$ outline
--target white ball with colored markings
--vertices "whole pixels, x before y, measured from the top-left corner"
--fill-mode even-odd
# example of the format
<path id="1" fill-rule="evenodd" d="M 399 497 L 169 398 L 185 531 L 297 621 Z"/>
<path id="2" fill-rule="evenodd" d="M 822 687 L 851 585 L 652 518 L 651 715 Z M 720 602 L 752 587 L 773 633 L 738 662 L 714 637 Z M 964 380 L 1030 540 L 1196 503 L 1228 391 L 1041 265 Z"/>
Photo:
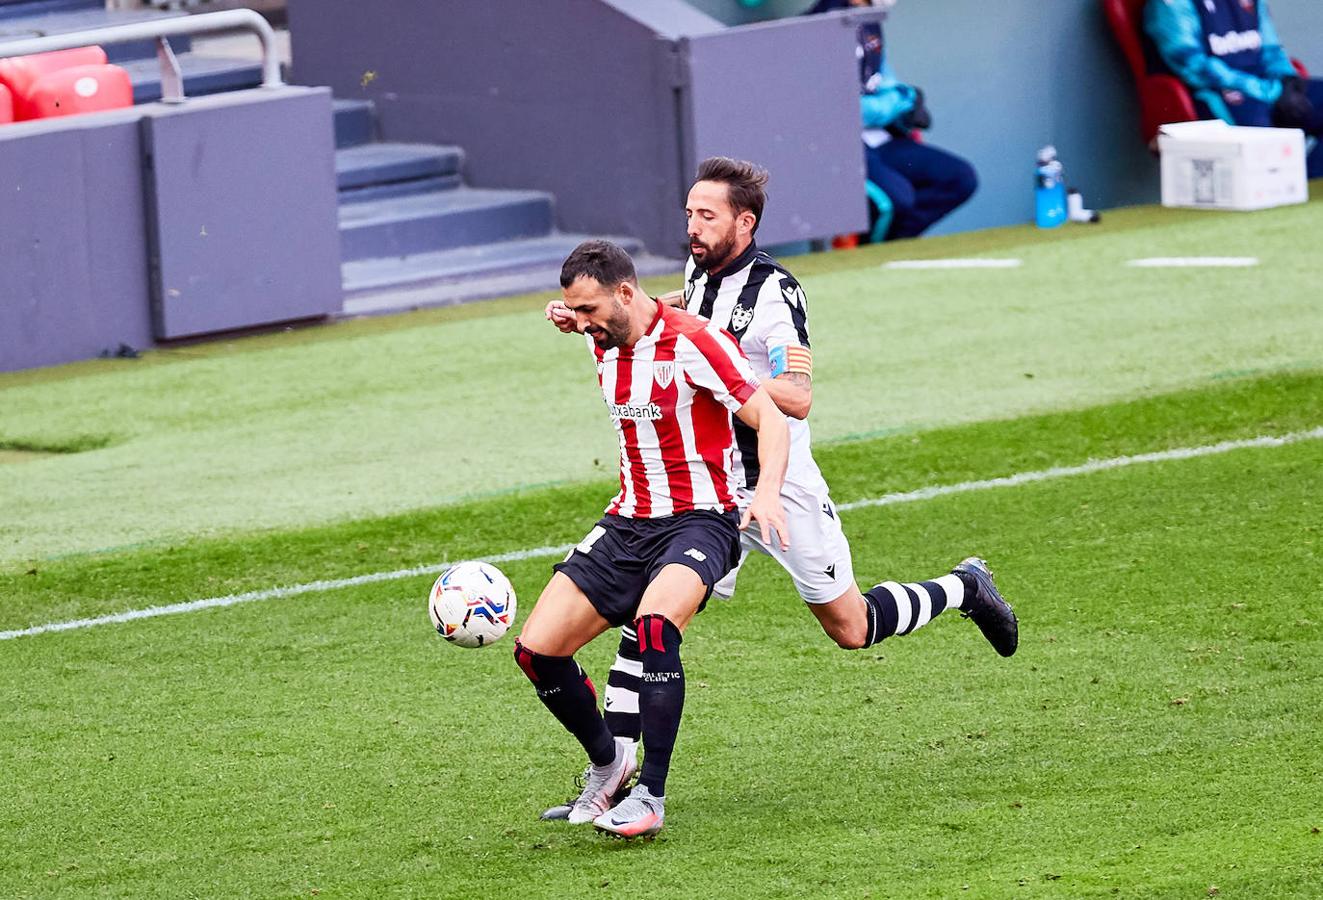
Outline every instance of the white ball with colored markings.
<path id="1" fill-rule="evenodd" d="M 499 640 L 514 622 L 517 607 L 515 591 L 506 576 L 496 567 L 482 561 L 465 561 L 450 566 L 436 579 L 429 596 L 428 609 L 431 620 L 438 633 L 447 641 L 462 647 L 473 648 L 485 647 Z"/>

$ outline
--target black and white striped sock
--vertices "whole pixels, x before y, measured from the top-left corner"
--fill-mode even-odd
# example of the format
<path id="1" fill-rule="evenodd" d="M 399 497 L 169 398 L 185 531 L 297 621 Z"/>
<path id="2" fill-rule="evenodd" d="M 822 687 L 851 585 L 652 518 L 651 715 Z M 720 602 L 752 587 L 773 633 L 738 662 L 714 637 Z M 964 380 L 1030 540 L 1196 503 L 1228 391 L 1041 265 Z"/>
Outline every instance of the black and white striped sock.
<path id="1" fill-rule="evenodd" d="M 638 742 L 642 733 L 639 714 L 639 691 L 642 672 L 642 659 L 639 648 L 637 635 L 633 627 L 625 626 L 621 628 L 621 639 L 617 656 L 609 672 L 604 701 L 604 711 L 606 724 L 614 737 Z"/>
<path id="2" fill-rule="evenodd" d="M 948 574 L 929 581 L 903 584 L 885 581 L 864 593 L 868 616 L 868 628 L 865 646 L 870 646 L 888 637 L 909 634 L 926 624 L 947 608 L 960 608 L 963 603 L 966 589 L 962 580 L 955 574 Z"/>

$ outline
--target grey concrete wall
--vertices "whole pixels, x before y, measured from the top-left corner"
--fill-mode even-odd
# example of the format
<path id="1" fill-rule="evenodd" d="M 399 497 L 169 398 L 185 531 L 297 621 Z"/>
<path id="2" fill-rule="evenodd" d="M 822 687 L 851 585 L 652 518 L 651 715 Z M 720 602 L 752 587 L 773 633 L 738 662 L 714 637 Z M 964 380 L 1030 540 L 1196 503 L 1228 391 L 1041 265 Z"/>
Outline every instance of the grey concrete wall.
<path id="1" fill-rule="evenodd" d="M 594 0 L 485 0 L 481 3 L 439 4 L 432 0 L 391 0 L 388 13 L 377 4 L 351 0 L 294 0 L 289 5 L 295 79 L 303 84 L 330 84 L 338 97 L 375 100 L 382 133 L 388 139 L 460 144 L 466 150 L 465 178 L 480 187 L 538 188 L 557 195 L 557 224 L 580 231 L 648 236 L 674 231 L 673 250 L 683 238 L 674 225 L 681 200 L 674 188 L 681 162 L 674 127 L 674 61 L 658 50 L 651 28 Z"/>
<path id="2" fill-rule="evenodd" d="M 38 123 L 20 123 L 0 129 L 0 372 L 94 357 L 123 343 L 139 349 L 152 343 L 138 118 L 132 110 Z"/>
<path id="3" fill-rule="evenodd" d="M 665 58 L 646 66 L 638 55 L 639 30 L 622 24 L 585 28 L 585 8 L 602 0 L 550 0 L 533 4 L 510 0 L 445 6 L 426 0 L 291 0 L 296 74 L 305 83 L 331 82 L 342 96 L 372 96 L 382 107 L 388 134 L 471 144 L 471 176 L 480 184 L 542 187 L 557 193 L 564 224 L 586 229 L 650 234 L 673 225 L 673 190 L 661 180 L 644 178 L 635 188 L 620 159 L 637 161 L 640 168 L 675 165 L 676 155 L 658 147 L 640 147 L 637 134 L 665 127 L 665 116 L 643 117 L 634 105 L 658 101 L 647 80 L 673 77 Z M 1048 142 L 1058 145 L 1071 183 L 1081 187 L 1089 204 L 1102 208 L 1158 201 L 1158 163 L 1139 142 L 1133 83 L 1103 19 L 1099 0 L 900 0 L 886 27 L 891 56 L 900 77 L 924 87 L 936 119 L 928 140 L 971 159 L 983 183 L 973 200 L 933 230 L 938 233 L 1030 221 L 1032 215 L 1032 172 L 1035 149 Z M 821 64 L 824 47 L 790 40 L 780 52 L 786 83 L 756 86 L 770 124 L 799 114 L 803 95 L 794 84 L 814 85 L 804 66 Z M 1289 50 L 1323 74 L 1323 1 L 1272 0 L 1272 8 Z M 734 0 L 687 0 L 693 8 L 727 25 L 791 15 L 812 5 L 806 0 L 770 0 L 751 10 Z M 824 167 L 853 166 L 826 149 L 818 155 Z M 824 84 L 814 102 L 835 103 Z M 566 107 L 565 98 L 580 98 L 585 109 Z M 362 75 L 370 70 L 378 77 L 363 88 Z M 747 155 L 774 157 L 754 145 Z M 732 63 L 747 58 L 732 45 Z"/>
<path id="4" fill-rule="evenodd" d="M 822 94 L 822 84 L 848 84 L 855 65 L 841 30 L 813 21 L 777 23 L 739 47 L 726 42 L 735 36 L 679 0 L 487 0 L 483 3 L 437 4 L 431 0 L 395 0 L 385 5 L 349 0 L 291 0 L 290 9 L 295 76 L 301 84 L 331 84 L 339 97 L 370 97 L 377 105 L 384 137 L 457 144 L 467 150 L 466 178 L 477 186 L 538 188 L 556 194 L 558 225 L 569 230 L 630 235 L 642 239 L 653 252 L 683 253 L 683 199 L 697 158 L 716 151 L 798 163 L 782 166 L 781 190 L 819 167 L 822 159 L 850 158 L 858 136 L 849 111 L 857 102 L 849 92 Z M 861 224 L 862 206 L 836 203 L 834 191 L 850 177 L 857 182 L 847 196 L 860 197 L 863 179 L 846 164 L 828 163 L 825 189 L 795 188 L 808 206 L 795 209 L 789 195 L 772 208 L 760 234 L 769 242 L 795 240 L 811 231 L 824 236 Z M 748 98 L 769 97 L 771 91 L 797 91 L 800 99 L 772 111 Z M 727 135 L 712 126 L 724 117 L 732 127 Z"/>
<path id="5" fill-rule="evenodd" d="M 765 246 L 866 230 L 867 206 L 863 192 L 865 169 L 859 142 L 858 80 L 853 19 L 836 16 L 817 16 L 733 28 L 681 40 L 681 55 L 687 66 L 684 96 L 690 115 L 683 125 L 687 129 L 685 171 L 692 174 L 696 161 L 714 154 L 754 160 L 769 169 L 769 202 L 757 236 Z"/>
<path id="6" fill-rule="evenodd" d="M 149 248 L 158 262 L 150 284 L 157 338 L 169 339 L 333 314 L 341 308 L 340 248 L 330 95 L 326 89 L 293 89 L 277 92 L 241 92 L 202 97 L 182 108 L 157 107 L 143 120 L 144 148 L 152 164 L 148 173 Z"/>
<path id="7" fill-rule="evenodd" d="M 339 250 L 329 91 L 285 88 L 198 98 L 181 107 L 153 106 L 0 127 L 0 371 L 56 364 L 92 357 L 125 344 L 140 350 L 162 337 L 299 318 L 340 309 Z M 148 192 L 143 163 L 151 155 L 143 137 L 142 119 L 152 118 L 175 140 L 156 144 L 155 195 Z M 152 322 L 153 284 L 161 284 L 178 315 Z M 164 230 L 164 239 L 149 241 L 154 221 Z"/>

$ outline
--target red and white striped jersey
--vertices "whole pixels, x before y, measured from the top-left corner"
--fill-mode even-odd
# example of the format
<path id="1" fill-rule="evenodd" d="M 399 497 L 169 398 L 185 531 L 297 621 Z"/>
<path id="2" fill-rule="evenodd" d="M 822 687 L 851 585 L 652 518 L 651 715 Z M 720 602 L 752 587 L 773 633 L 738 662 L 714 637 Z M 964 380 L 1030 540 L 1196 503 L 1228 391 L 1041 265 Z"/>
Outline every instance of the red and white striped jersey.
<path id="1" fill-rule="evenodd" d="M 694 510 L 734 510 L 737 484 L 732 456 L 737 454 L 731 416 L 749 400 L 760 384 L 734 338 L 703 320 L 681 310 L 659 304 L 659 312 L 645 335 L 632 346 L 601 350 L 590 336 L 587 341 L 597 360 L 599 382 L 620 442 L 620 491 L 605 513 L 640 519 L 657 518 Z"/>

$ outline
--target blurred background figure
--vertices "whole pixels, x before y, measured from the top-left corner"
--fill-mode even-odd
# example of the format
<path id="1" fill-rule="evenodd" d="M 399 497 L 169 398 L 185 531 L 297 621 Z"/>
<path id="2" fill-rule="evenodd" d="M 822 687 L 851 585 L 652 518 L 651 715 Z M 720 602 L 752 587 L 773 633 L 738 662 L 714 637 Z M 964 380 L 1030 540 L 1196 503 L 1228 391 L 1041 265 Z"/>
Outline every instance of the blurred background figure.
<path id="1" fill-rule="evenodd" d="M 1220 118 L 1233 125 L 1301 128 L 1314 139 L 1323 134 L 1323 81 L 1303 77 L 1283 48 L 1265 0 L 1148 0 L 1144 10 L 1144 28 L 1165 65 L 1191 90 L 1201 117 Z M 1323 149 L 1316 143 L 1308 158 L 1308 177 L 1323 177 Z"/>
<path id="2" fill-rule="evenodd" d="M 922 90 L 898 80 L 887 61 L 884 33 L 880 22 L 869 22 L 858 28 L 863 138 L 866 159 L 871 229 L 866 239 L 874 241 L 916 237 L 970 198 L 977 186 L 977 175 L 972 165 L 960 157 L 918 140 L 919 133 L 933 126 Z M 819 0 L 808 12 L 812 14 L 854 7 L 894 8 L 896 0 Z"/>

